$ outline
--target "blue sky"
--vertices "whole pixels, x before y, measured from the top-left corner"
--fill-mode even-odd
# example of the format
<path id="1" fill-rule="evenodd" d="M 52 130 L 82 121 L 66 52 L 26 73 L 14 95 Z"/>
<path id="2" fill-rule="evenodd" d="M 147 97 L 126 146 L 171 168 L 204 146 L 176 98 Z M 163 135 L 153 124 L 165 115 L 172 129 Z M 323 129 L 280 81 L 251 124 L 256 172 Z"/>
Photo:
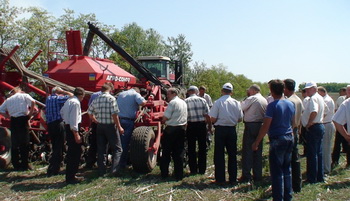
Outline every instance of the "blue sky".
<path id="1" fill-rule="evenodd" d="M 44 8 L 57 17 L 64 13 L 63 9 L 68 8 L 83 14 L 95 13 L 98 20 L 108 25 L 115 25 L 118 29 L 129 23 L 135 22 L 144 29 L 153 28 L 165 37 L 174 36 L 184 34 L 188 42 L 192 43 L 193 61 L 204 62 L 209 66 L 223 63 L 233 74 L 243 74 L 254 81 L 266 82 L 276 78 L 280 79 L 291 78 L 296 80 L 298 84 L 309 81 L 324 82 L 350 82 L 350 1 L 346 0 L 218 0 L 214 1 L 202 0 L 178 0 L 170 1 L 152 0 L 148 1 L 142 0 L 119 1 L 115 0 L 59 0 L 55 1 L 49 0 L 10 0 L 11 5 L 22 6 L 36 6 Z"/>

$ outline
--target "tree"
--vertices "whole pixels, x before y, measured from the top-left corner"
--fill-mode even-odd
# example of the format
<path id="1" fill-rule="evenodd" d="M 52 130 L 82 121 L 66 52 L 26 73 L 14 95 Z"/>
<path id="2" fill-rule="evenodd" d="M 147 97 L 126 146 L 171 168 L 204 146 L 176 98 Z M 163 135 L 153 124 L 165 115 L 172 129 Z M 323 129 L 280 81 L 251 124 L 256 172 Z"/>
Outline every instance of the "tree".
<path id="1" fill-rule="evenodd" d="M 167 42 L 165 42 L 165 47 L 166 47 L 165 51 L 165 55 L 169 57 L 174 60 L 178 60 L 182 61 L 184 69 L 184 81 L 185 83 L 189 83 L 191 78 L 190 73 L 190 66 L 189 64 L 192 60 L 193 53 L 191 49 L 191 43 L 187 42 L 186 39 L 185 35 L 181 34 L 179 34 L 176 38 L 174 37 L 168 37 Z"/>
<path id="2" fill-rule="evenodd" d="M 44 50 L 35 61 L 31 65 L 30 69 L 36 72 L 41 73 L 46 70 L 47 64 L 47 55 L 48 49 L 47 44 L 48 40 L 54 36 L 55 26 L 55 19 L 53 16 L 49 15 L 47 11 L 36 7 L 31 7 L 24 10 L 32 15 L 27 19 L 22 19 L 18 21 L 20 27 L 18 31 L 18 42 L 21 46 L 21 49 L 17 52 L 20 54 L 21 58 L 24 63 L 28 62 L 39 50 Z"/>
<path id="3" fill-rule="evenodd" d="M 20 26 L 16 20 L 18 16 L 19 15 L 23 13 L 23 9 L 21 8 L 14 7 L 10 7 L 9 2 L 9 0 L 0 0 L 0 28 L 1 26 L 0 33 L 0 48 L 7 47 L 7 48 L 11 48 L 16 45 L 18 44 L 17 39 L 20 34 L 19 30 Z"/>
<path id="4" fill-rule="evenodd" d="M 165 48 L 162 42 L 162 37 L 157 31 L 152 28 L 145 30 L 141 27 L 137 25 L 138 24 L 134 22 L 126 25 L 120 30 L 115 30 L 112 35 L 112 39 L 119 45 L 128 53 L 135 59 L 139 56 L 154 56 L 163 54 Z M 130 71 L 131 67 L 121 56 L 116 53 L 111 53 L 110 59 L 114 60 L 118 65 L 122 66 L 126 70 Z"/>

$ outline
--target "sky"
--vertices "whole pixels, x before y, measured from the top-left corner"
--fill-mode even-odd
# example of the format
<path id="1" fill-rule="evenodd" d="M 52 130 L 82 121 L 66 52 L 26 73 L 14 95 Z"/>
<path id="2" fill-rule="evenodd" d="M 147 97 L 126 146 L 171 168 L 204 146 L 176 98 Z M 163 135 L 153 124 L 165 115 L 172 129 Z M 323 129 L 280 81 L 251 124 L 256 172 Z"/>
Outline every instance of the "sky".
<path id="1" fill-rule="evenodd" d="M 272 79 L 281 79 L 292 78 L 299 84 L 310 81 L 321 82 L 341 82 L 350 83 L 350 1 L 346 0 L 218 0 L 214 1 L 204 0 L 175 0 L 171 1 L 163 0 L 131 0 L 127 1 L 113 0 L 29 0 L 10 0 L 10 5 L 21 7 L 36 6 L 45 9 L 56 18 L 65 13 L 63 9 L 68 8 L 75 11 L 76 15 L 94 13 L 99 21 L 107 25 L 113 25 L 120 30 L 124 25 L 135 22 L 144 29 L 152 28 L 165 38 L 170 37 L 175 37 L 181 34 L 185 35 L 187 41 L 191 43 L 193 53 L 192 62 L 203 62 L 209 66 L 223 64 L 232 74 L 242 74 L 255 82 L 267 82 Z"/>

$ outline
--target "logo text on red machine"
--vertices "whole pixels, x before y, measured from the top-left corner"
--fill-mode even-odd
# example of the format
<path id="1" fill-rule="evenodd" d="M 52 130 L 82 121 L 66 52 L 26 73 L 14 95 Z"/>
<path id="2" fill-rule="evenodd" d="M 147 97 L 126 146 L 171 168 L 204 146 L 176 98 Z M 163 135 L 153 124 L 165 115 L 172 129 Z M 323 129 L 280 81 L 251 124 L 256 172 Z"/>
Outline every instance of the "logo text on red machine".
<path id="1" fill-rule="evenodd" d="M 130 82 L 130 78 L 126 77 L 120 77 L 112 75 L 108 75 L 106 79 L 106 80 L 111 81 L 127 82 Z"/>

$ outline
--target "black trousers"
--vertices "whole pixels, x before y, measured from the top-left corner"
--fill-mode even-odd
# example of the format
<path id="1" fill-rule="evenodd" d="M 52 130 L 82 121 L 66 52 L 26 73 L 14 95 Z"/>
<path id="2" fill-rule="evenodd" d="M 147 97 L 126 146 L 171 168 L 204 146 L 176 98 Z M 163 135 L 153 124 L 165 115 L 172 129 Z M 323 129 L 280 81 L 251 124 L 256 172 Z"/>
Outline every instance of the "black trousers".
<path id="1" fill-rule="evenodd" d="M 292 188 L 294 192 L 299 192 L 301 191 L 302 183 L 302 178 L 300 161 L 300 157 L 298 151 L 298 146 L 297 148 L 298 142 L 298 128 L 294 128 L 293 131 L 294 139 L 292 153 L 291 165 L 292 177 Z"/>
<path id="2" fill-rule="evenodd" d="M 120 137 L 119 133 L 116 131 L 115 124 L 98 124 L 97 127 L 97 137 L 98 161 L 98 165 L 99 175 L 103 176 L 106 172 L 106 165 L 107 153 L 106 155 L 107 147 L 107 142 L 112 152 L 112 160 L 111 173 L 113 174 L 117 173 L 120 167 L 119 163 L 122 153 L 122 149 Z"/>
<path id="3" fill-rule="evenodd" d="M 262 124 L 261 122 L 246 122 L 243 136 L 242 149 L 242 177 L 249 180 L 252 179 L 251 173 L 251 169 L 253 173 L 253 177 L 255 181 L 258 181 L 262 179 L 262 155 L 263 143 L 260 144 L 257 151 L 253 151 L 252 149 L 252 145 L 256 139 L 259 133 L 260 128 Z"/>
<path id="4" fill-rule="evenodd" d="M 48 133 L 51 140 L 52 148 L 51 158 L 49 160 L 49 164 L 47 172 L 48 175 L 57 175 L 59 172 L 61 164 L 63 160 L 63 155 L 65 139 L 66 132 L 65 129 L 64 124 L 61 120 L 58 120 L 48 123 Z"/>
<path id="5" fill-rule="evenodd" d="M 189 164 L 190 170 L 192 174 L 195 174 L 199 172 L 200 174 L 204 174 L 206 170 L 207 156 L 206 150 L 207 146 L 206 141 L 207 131 L 205 122 L 188 122 L 186 133 L 188 144 L 188 150 Z M 196 150 L 196 144 L 198 141 L 198 153 Z"/>
<path id="6" fill-rule="evenodd" d="M 236 182 L 237 176 L 237 135 L 235 126 L 215 126 L 215 135 L 214 156 L 215 174 L 215 178 L 216 182 L 220 182 L 221 183 L 226 181 L 225 176 L 225 147 L 228 155 L 228 166 L 229 182 Z"/>
<path id="7" fill-rule="evenodd" d="M 350 148 L 348 143 L 342 135 L 337 131 L 335 137 L 334 145 L 332 155 L 332 163 L 334 164 L 338 164 L 339 162 L 340 155 L 341 149 L 341 145 L 346 153 L 347 165 L 350 165 Z M 345 129 L 347 129 L 347 125 L 344 125 Z"/>
<path id="8" fill-rule="evenodd" d="M 66 172 L 66 181 L 71 181 L 75 179 L 75 176 L 78 171 L 81 157 L 82 150 L 81 149 L 81 144 L 77 144 L 75 141 L 75 138 L 73 133 L 71 130 L 69 125 L 65 125 L 66 135 L 67 143 L 68 147 L 67 154 L 66 159 L 67 157 Z"/>
<path id="9" fill-rule="evenodd" d="M 22 116 L 18 117 L 11 117 L 11 125 L 10 123 L 11 129 L 11 154 L 13 167 L 16 169 L 22 169 L 20 168 L 26 169 L 28 168 L 29 158 L 29 143 L 30 139 L 28 122 L 29 118 L 28 116 Z"/>
<path id="10" fill-rule="evenodd" d="M 172 158 L 174 162 L 174 172 L 175 178 L 180 181 L 183 177 L 183 170 L 184 150 L 185 130 L 185 126 L 167 126 L 164 131 L 163 135 L 161 139 L 162 152 L 160 164 L 161 176 L 164 178 L 168 176 L 169 174 L 169 166 L 171 159 Z"/>
<path id="11" fill-rule="evenodd" d="M 93 122 L 92 121 L 90 128 L 91 126 L 91 133 L 89 136 L 89 147 L 86 158 L 86 167 L 91 168 L 92 168 L 95 163 L 96 163 L 97 159 L 97 124 Z"/>

